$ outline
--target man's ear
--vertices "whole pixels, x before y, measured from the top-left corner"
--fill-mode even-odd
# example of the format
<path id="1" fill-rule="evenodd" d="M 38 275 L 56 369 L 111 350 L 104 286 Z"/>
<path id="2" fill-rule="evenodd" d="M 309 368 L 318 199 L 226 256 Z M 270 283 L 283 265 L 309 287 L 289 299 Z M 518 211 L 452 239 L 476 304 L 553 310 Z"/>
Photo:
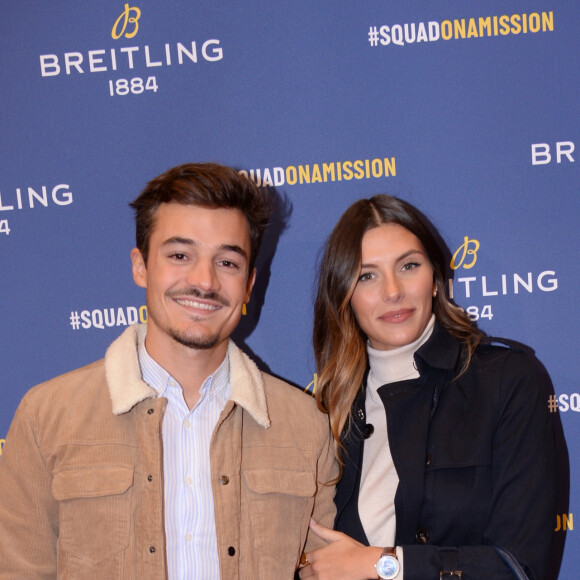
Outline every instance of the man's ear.
<path id="1" fill-rule="evenodd" d="M 134 248 L 131 252 L 132 270 L 133 278 L 136 284 L 141 287 L 146 288 L 147 286 L 147 270 L 145 262 L 141 253 L 138 248 Z"/>
<path id="2" fill-rule="evenodd" d="M 246 290 L 246 294 L 245 298 L 244 303 L 248 303 L 250 299 L 251 292 L 253 288 L 255 282 L 257 270 L 254 267 L 251 273 L 248 278 Z"/>

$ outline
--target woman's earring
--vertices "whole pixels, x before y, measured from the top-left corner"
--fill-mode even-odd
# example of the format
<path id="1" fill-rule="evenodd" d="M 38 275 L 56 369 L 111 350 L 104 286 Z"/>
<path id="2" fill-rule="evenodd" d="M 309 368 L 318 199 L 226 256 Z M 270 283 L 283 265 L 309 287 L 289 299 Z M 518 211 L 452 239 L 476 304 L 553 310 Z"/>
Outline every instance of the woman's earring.
<path id="1" fill-rule="evenodd" d="M 438 290 L 436 286 L 433 292 L 433 298 L 435 298 L 437 296 Z"/>

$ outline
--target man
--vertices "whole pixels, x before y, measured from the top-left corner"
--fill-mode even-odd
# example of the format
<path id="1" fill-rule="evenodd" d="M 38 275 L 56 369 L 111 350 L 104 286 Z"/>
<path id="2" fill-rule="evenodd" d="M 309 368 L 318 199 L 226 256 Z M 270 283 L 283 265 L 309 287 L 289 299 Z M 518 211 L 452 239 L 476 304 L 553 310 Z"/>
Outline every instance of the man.
<path id="1" fill-rule="evenodd" d="M 229 339 L 249 299 L 256 274 L 254 264 L 269 213 L 267 198 L 251 181 L 228 168 L 212 164 L 190 164 L 174 168 L 150 182 L 132 205 L 136 213 L 137 247 L 131 253 L 134 282 L 145 289 L 149 324 L 132 326 L 111 344 L 104 359 L 35 387 L 24 398 L 13 421 L 0 462 L 0 578 L 165 579 L 292 579 L 303 551 L 317 548 L 315 536 L 307 537 L 310 517 L 332 527 L 334 512 L 332 486 L 325 485 L 337 476 L 326 417 L 317 412 L 313 399 L 279 380 L 262 372 Z"/>

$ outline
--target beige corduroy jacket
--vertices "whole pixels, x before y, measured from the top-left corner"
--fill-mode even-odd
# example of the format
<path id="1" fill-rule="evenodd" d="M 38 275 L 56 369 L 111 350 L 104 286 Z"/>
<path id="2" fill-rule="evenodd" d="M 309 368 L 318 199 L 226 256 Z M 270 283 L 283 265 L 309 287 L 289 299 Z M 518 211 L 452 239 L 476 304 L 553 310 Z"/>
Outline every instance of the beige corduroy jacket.
<path id="1" fill-rule="evenodd" d="M 142 380 L 136 347 L 139 333 L 147 331 L 145 326 L 131 326 L 111 345 L 104 359 L 35 387 L 23 398 L 8 434 L 0 464 L 0 580 L 30 579 L 137 580 L 167 578 L 165 554 L 162 447 L 161 427 L 166 401 Z M 323 485 L 337 475 L 327 417 L 319 413 L 312 398 L 282 381 L 261 372 L 231 341 L 229 347 L 231 397 L 215 428 L 211 444 L 211 464 L 221 579 L 291 580 L 303 549 L 309 551 L 322 544 L 313 534 L 307 535 L 310 516 L 331 527 L 334 519 L 333 486 Z"/>

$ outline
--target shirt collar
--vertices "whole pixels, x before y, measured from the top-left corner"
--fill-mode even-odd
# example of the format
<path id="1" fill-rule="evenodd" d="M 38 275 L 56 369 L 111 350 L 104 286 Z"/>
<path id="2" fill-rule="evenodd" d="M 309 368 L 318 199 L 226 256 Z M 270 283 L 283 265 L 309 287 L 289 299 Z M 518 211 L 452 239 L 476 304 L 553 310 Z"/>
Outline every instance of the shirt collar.
<path id="1" fill-rule="evenodd" d="M 171 386 L 179 384 L 161 365 L 154 360 L 148 352 L 145 346 L 145 335 L 138 337 L 138 356 L 143 380 L 156 391 L 158 397 L 165 396 L 167 389 Z M 230 369 L 228 352 L 217 370 L 206 378 L 199 391 L 202 395 L 206 393 L 210 396 L 219 396 L 227 400 L 230 393 Z"/>

